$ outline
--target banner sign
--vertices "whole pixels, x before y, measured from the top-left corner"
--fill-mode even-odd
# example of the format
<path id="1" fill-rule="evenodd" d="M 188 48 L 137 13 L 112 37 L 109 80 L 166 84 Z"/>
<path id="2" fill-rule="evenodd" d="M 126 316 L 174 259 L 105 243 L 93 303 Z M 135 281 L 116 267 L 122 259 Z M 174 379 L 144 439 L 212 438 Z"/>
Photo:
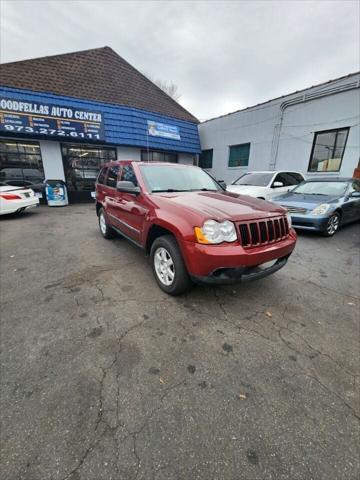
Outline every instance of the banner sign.
<path id="1" fill-rule="evenodd" d="M 64 106 L 16 100 L 8 98 L 0 97 L 0 131 L 4 131 L 13 133 L 42 135 L 58 137 L 65 137 L 92 140 L 104 140 L 104 129 L 101 113 Z"/>
<path id="2" fill-rule="evenodd" d="M 180 134 L 178 127 L 152 121 L 147 120 L 148 130 L 148 135 L 161 137 L 179 140 L 181 139 Z"/>

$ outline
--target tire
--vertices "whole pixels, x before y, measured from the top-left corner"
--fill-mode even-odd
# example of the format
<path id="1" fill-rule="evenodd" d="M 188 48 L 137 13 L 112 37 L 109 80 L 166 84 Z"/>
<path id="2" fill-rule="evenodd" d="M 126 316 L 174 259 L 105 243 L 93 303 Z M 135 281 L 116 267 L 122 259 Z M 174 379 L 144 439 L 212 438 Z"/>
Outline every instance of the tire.
<path id="1" fill-rule="evenodd" d="M 191 288 L 192 282 L 189 276 L 178 245 L 175 238 L 171 235 L 166 235 L 159 237 L 153 242 L 150 253 L 151 264 L 154 276 L 160 288 L 166 293 L 174 296 L 182 294 Z"/>
<path id="2" fill-rule="evenodd" d="M 339 214 L 340 213 L 335 212 L 330 216 L 326 225 L 322 232 L 323 236 L 330 237 L 334 235 L 338 230 L 340 226 L 340 222 L 341 218 Z"/>
<path id="3" fill-rule="evenodd" d="M 98 214 L 99 228 L 102 235 L 105 239 L 110 239 L 115 237 L 116 236 L 116 232 L 109 226 L 106 220 L 106 217 L 103 208 L 101 208 Z"/>

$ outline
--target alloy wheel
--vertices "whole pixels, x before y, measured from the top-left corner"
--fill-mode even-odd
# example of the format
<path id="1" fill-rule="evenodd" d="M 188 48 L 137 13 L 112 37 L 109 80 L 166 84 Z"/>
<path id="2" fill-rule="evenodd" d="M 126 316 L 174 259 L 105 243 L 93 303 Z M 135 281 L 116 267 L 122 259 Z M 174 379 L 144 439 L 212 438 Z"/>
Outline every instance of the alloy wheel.
<path id="1" fill-rule="evenodd" d="M 155 252 L 154 259 L 154 265 L 156 274 L 161 283 L 166 286 L 170 286 L 174 282 L 175 276 L 175 268 L 173 260 L 169 252 L 163 247 L 159 247 Z"/>
<path id="2" fill-rule="evenodd" d="M 105 218 L 103 213 L 100 214 L 99 222 L 100 228 L 103 235 L 107 234 L 106 233 L 106 229 L 107 229 Z"/>
<path id="3" fill-rule="evenodd" d="M 338 215 L 334 215 L 329 218 L 327 226 L 327 233 L 330 235 L 334 235 L 338 229 L 339 227 L 340 220 Z"/>

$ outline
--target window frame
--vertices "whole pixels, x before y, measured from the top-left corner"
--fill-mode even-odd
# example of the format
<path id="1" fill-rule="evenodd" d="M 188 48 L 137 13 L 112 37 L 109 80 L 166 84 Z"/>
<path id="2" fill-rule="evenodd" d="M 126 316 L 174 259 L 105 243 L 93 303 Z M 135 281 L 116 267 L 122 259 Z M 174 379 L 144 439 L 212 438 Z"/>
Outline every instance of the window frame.
<path id="1" fill-rule="evenodd" d="M 337 173 L 341 171 L 342 164 L 345 151 L 350 131 L 350 127 L 339 127 L 337 128 L 314 132 L 314 136 L 308 166 L 307 172 L 312 173 Z M 311 166 L 316 145 L 316 140 L 318 135 L 330 133 L 334 132 L 338 132 L 341 131 L 346 131 L 346 137 L 343 148 L 340 162 L 338 170 L 326 170 L 322 171 L 316 170 L 311 170 Z M 336 134 L 335 142 L 332 150 L 333 152 L 336 150 L 337 140 L 338 136 Z"/>
<path id="2" fill-rule="evenodd" d="M 238 168 L 247 168 L 249 165 L 250 156 L 251 146 L 251 142 L 243 142 L 245 143 L 230 145 L 228 145 L 228 157 L 227 168 L 231 169 Z M 244 146 L 249 146 L 248 156 L 246 165 L 230 165 L 230 162 L 231 148 L 240 147 L 246 147 Z"/>

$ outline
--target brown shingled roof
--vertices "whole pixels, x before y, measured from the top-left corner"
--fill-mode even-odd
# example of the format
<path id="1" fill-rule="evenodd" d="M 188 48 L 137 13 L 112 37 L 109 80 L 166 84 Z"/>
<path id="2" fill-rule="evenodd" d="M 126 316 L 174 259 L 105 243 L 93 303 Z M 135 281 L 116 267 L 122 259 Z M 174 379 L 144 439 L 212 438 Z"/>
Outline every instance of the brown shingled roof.
<path id="1" fill-rule="evenodd" d="M 193 122 L 199 122 L 196 118 L 121 57 L 109 47 L 105 47 L 77 52 L 1 64 L 0 69 L 0 85 L 5 86 L 55 94 L 138 108 Z"/>

